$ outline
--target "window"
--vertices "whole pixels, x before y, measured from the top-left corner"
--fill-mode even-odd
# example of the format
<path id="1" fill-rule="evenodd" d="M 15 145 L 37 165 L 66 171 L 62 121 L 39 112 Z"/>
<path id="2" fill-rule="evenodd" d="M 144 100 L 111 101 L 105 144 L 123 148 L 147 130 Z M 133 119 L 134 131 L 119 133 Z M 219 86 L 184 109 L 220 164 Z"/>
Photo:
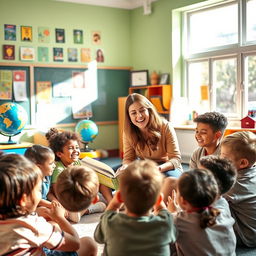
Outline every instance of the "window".
<path id="1" fill-rule="evenodd" d="M 235 1 L 224 1 L 221 3 L 199 9 L 184 12 L 184 35 L 183 39 L 184 51 L 184 76 L 186 83 L 187 95 L 191 111 L 194 110 L 200 113 L 208 111 L 216 111 L 221 112 L 231 119 L 236 120 L 242 118 L 251 110 L 256 110 L 256 21 L 255 17 L 256 7 L 256 0 L 239 0 Z"/>

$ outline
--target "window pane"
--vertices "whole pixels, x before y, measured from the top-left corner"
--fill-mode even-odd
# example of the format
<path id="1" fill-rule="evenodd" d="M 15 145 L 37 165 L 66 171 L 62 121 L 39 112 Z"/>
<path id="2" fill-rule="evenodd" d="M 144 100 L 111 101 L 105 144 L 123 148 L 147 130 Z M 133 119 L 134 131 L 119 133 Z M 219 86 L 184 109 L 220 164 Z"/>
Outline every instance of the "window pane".
<path id="1" fill-rule="evenodd" d="M 191 110 L 196 110 L 196 111 L 201 113 L 206 111 L 209 110 L 209 100 L 202 100 L 202 95 L 201 90 L 202 86 L 208 86 L 209 84 L 209 68 L 208 63 L 209 62 L 205 61 L 203 62 L 199 62 L 189 63 L 188 74 L 188 93 L 189 103 Z"/>
<path id="2" fill-rule="evenodd" d="M 204 11 L 200 11 L 190 14 L 189 19 L 189 53 L 201 52 L 205 50 L 210 48 L 215 47 L 238 43 L 238 8 L 237 4 L 233 4 L 227 6 L 210 9 Z"/>
<path id="3" fill-rule="evenodd" d="M 248 98 L 246 99 L 248 102 L 248 110 L 256 110 L 256 56 L 248 56 L 246 59 L 245 81 L 248 88 Z"/>
<path id="4" fill-rule="evenodd" d="M 236 89 L 237 81 L 237 62 L 236 58 L 231 58 L 229 59 L 225 59 L 217 60 L 213 62 L 213 85 L 216 91 L 216 111 L 224 113 L 233 114 L 237 112 L 237 103 L 236 105 L 237 100 L 236 97 L 237 93 Z"/>
<path id="5" fill-rule="evenodd" d="M 254 0 L 250 0 L 247 2 L 246 15 L 247 13 L 246 19 L 247 29 L 246 27 L 247 37 L 247 41 L 251 41 L 256 40 L 256 22 L 255 15 L 256 5 L 256 1 Z"/>

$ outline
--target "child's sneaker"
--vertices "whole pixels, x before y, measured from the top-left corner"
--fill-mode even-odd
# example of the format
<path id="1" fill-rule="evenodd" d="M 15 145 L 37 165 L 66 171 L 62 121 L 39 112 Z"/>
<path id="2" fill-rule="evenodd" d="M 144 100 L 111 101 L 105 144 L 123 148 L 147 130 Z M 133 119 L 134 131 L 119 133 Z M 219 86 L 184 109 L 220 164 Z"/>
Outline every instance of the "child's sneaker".
<path id="1" fill-rule="evenodd" d="M 68 212 L 68 214 L 67 219 L 75 223 L 78 223 L 80 221 L 81 217 L 81 213 L 79 212 Z"/>
<path id="2" fill-rule="evenodd" d="M 95 204 L 91 204 L 88 208 L 88 214 L 96 213 L 100 213 L 105 211 L 104 210 L 106 209 L 106 204 L 102 202 L 98 202 Z"/>

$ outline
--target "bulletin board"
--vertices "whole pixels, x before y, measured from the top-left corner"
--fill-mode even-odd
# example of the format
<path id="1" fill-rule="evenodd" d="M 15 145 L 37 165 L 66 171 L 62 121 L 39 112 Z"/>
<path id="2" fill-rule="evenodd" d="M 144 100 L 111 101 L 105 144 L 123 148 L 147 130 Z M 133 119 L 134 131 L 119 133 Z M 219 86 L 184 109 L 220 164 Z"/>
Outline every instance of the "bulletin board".
<path id="1" fill-rule="evenodd" d="M 127 96 L 130 83 L 130 68 L 98 68 L 97 72 L 98 84 L 98 98 L 91 104 L 93 116 L 91 119 L 96 122 L 101 122 L 118 121 L 118 97 Z M 37 107 L 35 100 L 31 102 L 31 89 L 32 91 L 32 95 L 36 95 L 36 85 L 37 81 L 50 81 L 52 87 L 61 82 L 71 82 L 72 74 L 73 71 L 85 71 L 86 68 L 66 67 L 38 66 L 34 65 L 28 66 L 6 66 L 0 65 L 0 69 L 15 70 L 25 70 L 27 79 L 26 81 L 28 98 L 29 98 L 27 102 L 17 102 L 25 108 L 28 114 L 29 118 L 28 124 L 31 124 L 31 119 L 34 120 L 33 113 L 36 115 L 37 111 L 36 107 Z M 71 97 L 52 97 L 52 103 L 56 107 L 52 107 L 49 115 L 57 117 L 61 107 L 62 111 L 62 117 L 56 121 L 56 124 L 71 124 L 79 121 L 79 119 L 73 119 L 71 103 Z M 31 67 L 33 67 L 33 77 L 30 78 L 31 71 Z M 0 104 L 7 102 L 7 100 L 0 100 Z M 65 113 L 65 117 L 63 114 L 63 108 Z M 32 113 L 33 106 L 35 111 Z M 32 84 L 30 79 L 33 79 Z"/>
<path id="2" fill-rule="evenodd" d="M 14 99 L 12 100 L 1 100 L 0 98 L 0 104 L 3 104 L 9 102 L 15 102 L 22 106 L 26 111 L 28 114 L 28 124 L 31 124 L 31 113 L 30 115 L 31 107 L 30 90 L 30 77 L 29 66 L 0 66 L 0 69 L 3 70 L 8 70 L 12 71 L 17 70 L 21 70 L 25 71 L 26 75 L 26 87 L 27 91 L 28 99 L 27 101 L 14 101 Z"/>

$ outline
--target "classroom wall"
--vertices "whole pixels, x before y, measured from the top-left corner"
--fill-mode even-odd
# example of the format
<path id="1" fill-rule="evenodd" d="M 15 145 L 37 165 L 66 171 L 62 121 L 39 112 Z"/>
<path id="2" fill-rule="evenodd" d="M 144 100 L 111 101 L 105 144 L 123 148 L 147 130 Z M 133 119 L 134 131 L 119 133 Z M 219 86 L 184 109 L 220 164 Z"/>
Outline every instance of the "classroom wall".
<path id="1" fill-rule="evenodd" d="M 42 64 L 60 64 L 82 65 L 88 64 L 79 62 L 71 63 L 67 61 L 66 49 L 69 47 L 82 48 L 91 48 L 92 58 L 95 59 L 95 55 L 96 49 L 100 48 L 104 50 L 105 63 L 99 63 L 98 66 L 123 67 L 131 66 L 130 44 L 130 23 L 131 11 L 120 9 L 68 3 L 62 2 L 58 2 L 51 0 L 0 0 L 0 45 L 5 44 L 15 44 L 15 61 L 7 61 L 2 59 L 2 49 L 0 49 L 0 62 L 9 62 L 22 63 L 19 59 L 19 46 L 31 46 L 36 47 L 41 46 L 45 46 L 49 48 L 56 47 L 64 47 L 64 62 L 61 63 L 53 62 L 52 51 L 50 51 L 50 61 Z M 113 149 L 118 149 L 118 124 L 99 124 L 99 134 L 94 141 L 92 145 L 93 148 Z M 37 34 L 37 30 L 38 26 L 50 27 L 51 37 L 50 44 L 38 43 Z M 5 41 L 3 32 L 4 24 L 12 24 L 17 25 L 17 41 Z M 32 26 L 33 32 L 33 37 L 32 42 L 22 42 L 20 34 L 20 25 Z M 66 44 L 55 44 L 55 28 L 64 28 L 66 36 Z M 81 29 L 84 33 L 84 45 L 73 44 L 73 29 Z M 91 31 L 100 31 L 102 36 L 102 43 L 98 46 L 92 44 L 91 35 Z M 27 137 L 26 139 L 32 141 L 34 130 L 26 132 L 23 137 Z M 6 141 L 7 138 L 0 137 L 1 141 Z M 18 140 L 19 136 L 12 138 Z M 70 127 L 72 130 L 74 127 Z"/>
<path id="2" fill-rule="evenodd" d="M 93 60 L 95 57 L 96 49 L 102 48 L 105 56 L 105 62 L 98 65 L 111 66 L 131 66 L 130 47 L 130 11 L 121 9 L 102 7 L 53 1 L 54 0 L 0 0 L 0 44 L 12 44 L 16 45 L 16 57 L 15 62 L 19 62 L 19 51 L 18 46 L 46 46 L 50 48 L 55 47 L 64 47 L 64 60 L 63 64 L 68 64 L 66 50 L 69 47 L 82 48 L 91 48 Z M 13 24 L 17 25 L 17 41 L 4 41 L 4 37 L 3 28 L 4 24 Z M 38 43 L 37 30 L 39 26 L 49 27 L 51 34 L 51 43 Z M 20 25 L 33 26 L 33 37 L 32 42 L 20 42 Z M 84 45 L 73 44 L 73 29 L 81 29 L 84 33 Z M 64 28 L 66 35 L 66 44 L 55 43 L 55 28 Z M 93 45 L 91 38 L 92 31 L 100 31 L 102 35 L 102 41 L 101 45 Z M 2 50 L 0 50 L 0 62 L 6 62 L 2 58 Z M 50 63 L 54 63 L 52 56 L 52 51 L 50 51 Z M 80 61 L 74 64 L 82 64 Z"/>

